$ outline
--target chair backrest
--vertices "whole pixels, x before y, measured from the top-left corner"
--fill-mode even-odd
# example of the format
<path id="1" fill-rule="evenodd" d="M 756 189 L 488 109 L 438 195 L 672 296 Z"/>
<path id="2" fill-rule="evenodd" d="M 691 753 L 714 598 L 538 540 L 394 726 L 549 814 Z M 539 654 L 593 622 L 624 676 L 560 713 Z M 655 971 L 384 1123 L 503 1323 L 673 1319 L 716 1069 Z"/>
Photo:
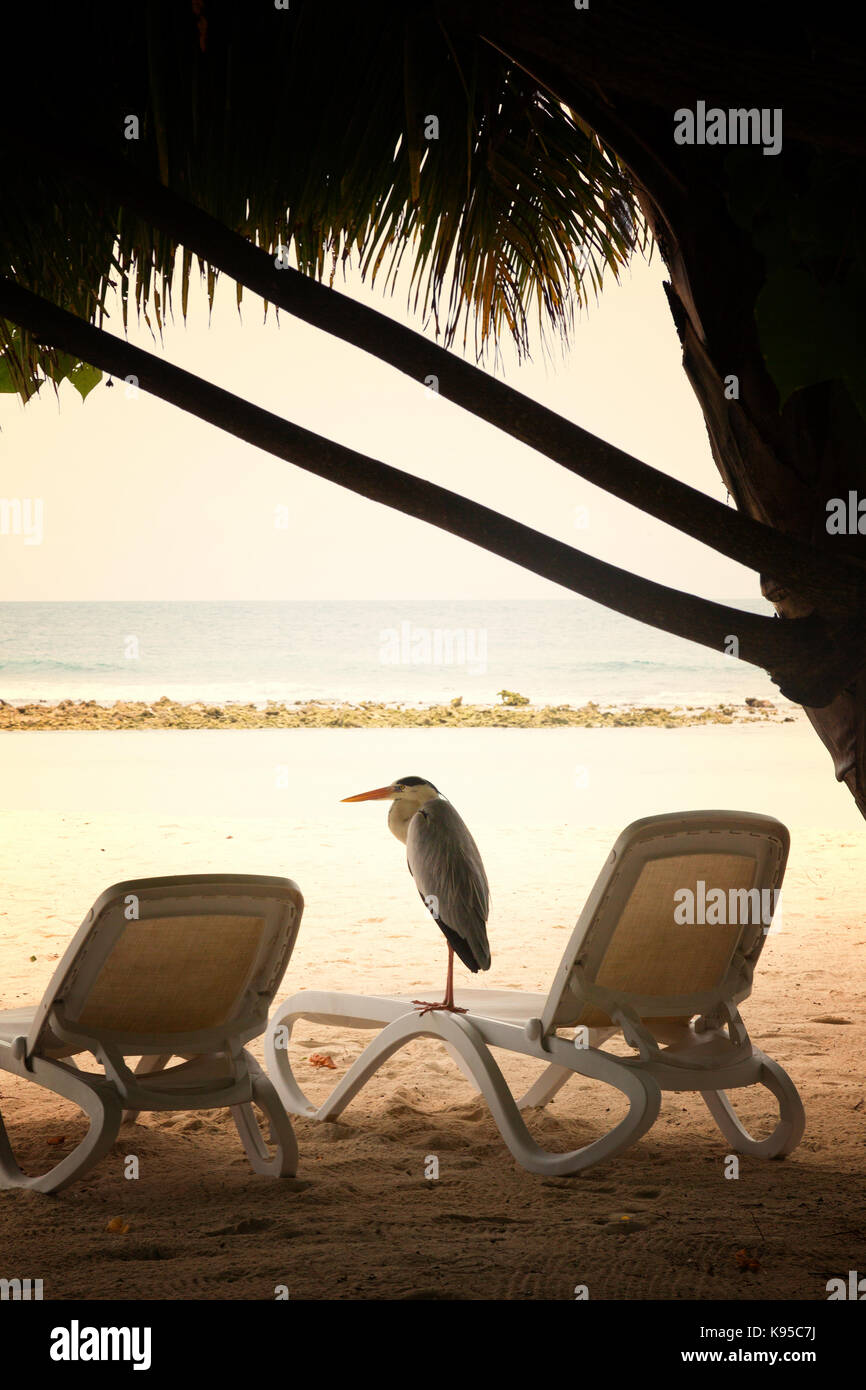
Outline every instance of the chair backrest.
<path id="1" fill-rule="evenodd" d="M 750 992 L 752 973 L 775 910 L 787 860 L 789 836 L 786 826 L 772 817 L 743 812 L 712 810 L 668 814 L 635 821 L 621 833 L 587 900 L 558 969 L 542 1015 L 543 1033 L 571 1025 L 605 1026 L 611 1023 L 611 1010 L 622 1004 L 639 1018 L 690 1018 L 697 1014 L 712 1014 L 726 1003 L 734 1006 Z"/>
<path id="2" fill-rule="evenodd" d="M 89 1049 L 104 1042 L 125 1055 L 219 1051 L 229 1039 L 240 1043 L 263 1032 L 270 1006 L 291 956 L 303 910 L 303 897 L 292 879 L 234 874 L 203 874 L 142 879 L 114 884 L 99 897 L 68 947 L 42 1000 L 27 1041 L 28 1054 L 57 1039 Z"/>

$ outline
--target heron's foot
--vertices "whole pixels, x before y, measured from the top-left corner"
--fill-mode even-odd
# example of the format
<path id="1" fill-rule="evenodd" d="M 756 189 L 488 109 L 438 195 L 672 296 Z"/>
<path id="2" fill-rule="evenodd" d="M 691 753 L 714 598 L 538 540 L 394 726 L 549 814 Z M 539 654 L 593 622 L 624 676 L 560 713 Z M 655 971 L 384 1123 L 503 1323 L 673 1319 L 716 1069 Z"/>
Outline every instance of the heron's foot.
<path id="1" fill-rule="evenodd" d="M 432 1003 L 415 999 L 412 1004 L 420 1006 L 420 1017 L 428 1012 L 442 1010 L 457 1013 L 467 1013 L 469 1010 L 457 1006 L 452 1002 L 445 1001 L 436 1003 Z"/>

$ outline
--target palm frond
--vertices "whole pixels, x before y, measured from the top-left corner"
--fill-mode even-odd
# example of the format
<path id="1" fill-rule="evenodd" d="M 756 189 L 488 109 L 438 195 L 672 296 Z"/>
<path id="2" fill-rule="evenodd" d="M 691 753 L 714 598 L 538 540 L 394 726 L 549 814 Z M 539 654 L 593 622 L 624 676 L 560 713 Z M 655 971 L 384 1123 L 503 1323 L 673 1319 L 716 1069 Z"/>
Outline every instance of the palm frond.
<path id="1" fill-rule="evenodd" d="M 273 254 L 287 246 L 301 271 L 324 281 L 349 264 L 388 292 L 405 283 L 407 301 L 449 346 L 457 340 L 481 357 L 507 334 L 527 352 L 533 316 L 543 335 L 571 333 L 575 309 L 621 268 L 647 234 L 627 174 L 589 128 L 478 36 L 446 32 L 431 1 L 410 7 L 385 0 L 362 6 L 303 0 L 286 11 L 208 0 L 195 6 L 155 3 L 132 12 L 121 33 L 111 24 L 99 79 L 88 86 L 77 80 L 108 7 L 87 2 L 53 28 L 47 40 L 62 49 L 65 66 L 52 102 L 63 120 L 130 162 L 143 178 L 158 179 Z M 118 289 L 124 326 L 131 304 L 159 336 L 177 277 L 184 316 L 194 261 L 164 233 L 73 181 L 34 165 L 32 150 L 11 149 L 0 204 L 0 272 L 92 322 L 102 322 L 109 290 Z M 49 351 L 0 322 L 0 345 L 7 375 L 25 398 L 60 369 Z M 139 139 L 123 138 L 128 115 L 139 118 Z M 212 305 L 216 271 L 201 265 Z"/>

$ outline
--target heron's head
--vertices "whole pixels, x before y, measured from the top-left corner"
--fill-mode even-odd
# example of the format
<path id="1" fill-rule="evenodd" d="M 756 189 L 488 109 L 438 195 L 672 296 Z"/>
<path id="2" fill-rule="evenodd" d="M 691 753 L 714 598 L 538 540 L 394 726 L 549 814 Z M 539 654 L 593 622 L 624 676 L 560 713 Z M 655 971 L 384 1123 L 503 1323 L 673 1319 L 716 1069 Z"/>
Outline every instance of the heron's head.
<path id="1" fill-rule="evenodd" d="M 438 789 L 431 783 L 417 776 L 405 776 L 389 785 L 343 799 L 346 802 L 356 802 L 370 800 L 385 800 L 409 802 L 419 806 L 439 795 Z"/>

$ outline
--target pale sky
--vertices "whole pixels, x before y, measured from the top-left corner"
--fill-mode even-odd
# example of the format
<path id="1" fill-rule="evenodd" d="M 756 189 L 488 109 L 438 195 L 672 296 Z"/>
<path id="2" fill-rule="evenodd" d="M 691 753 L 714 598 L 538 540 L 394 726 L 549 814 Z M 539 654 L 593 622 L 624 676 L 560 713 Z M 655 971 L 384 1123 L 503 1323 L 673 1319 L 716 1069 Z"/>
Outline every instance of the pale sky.
<path id="1" fill-rule="evenodd" d="M 568 592 L 456 538 L 307 474 L 152 397 L 127 398 L 122 382 L 109 391 L 102 383 L 83 404 L 71 385 L 62 384 L 58 400 L 49 384 L 24 408 L 16 396 L 0 395 L 0 498 L 43 499 L 44 540 L 28 547 L 21 536 L 0 536 L 0 597 L 39 600 L 497 598 L 569 597 Z M 239 322 L 232 282 L 221 278 L 210 328 L 204 291 L 193 286 L 187 325 L 178 317 L 155 346 L 145 323 L 131 325 L 131 341 L 320 434 L 478 500 L 581 549 L 662 582 L 718 599 L 759 598 L 756 576 L 584 482 L 379 361 L 284 314 L 262 323 L 262 302 L 246 292 Z M 610 277 L 600 300 L 579 316 L 569 354 L 520 365 L 508 346 L 500 372 L 505 381 L 622 448 L 722 501 L 726 493 L 713 462 L 700 410 L 682 367 L 680 347 L 662 288 L 663 266 L 657 253 L 649 265 L 637 256 L 618 287 Z M 336 287 L 419 329 L 420 323 L 404 313 L 405 279 L 391 298 L 354 280 Z M 278 506 L 290 509 L 290 530 L 274 526 Z M 586 508 L 589 525 L 578 529 L 578 508 Z M 119 332 L 120 314 L 115 307 L 110 329 Z"/>

